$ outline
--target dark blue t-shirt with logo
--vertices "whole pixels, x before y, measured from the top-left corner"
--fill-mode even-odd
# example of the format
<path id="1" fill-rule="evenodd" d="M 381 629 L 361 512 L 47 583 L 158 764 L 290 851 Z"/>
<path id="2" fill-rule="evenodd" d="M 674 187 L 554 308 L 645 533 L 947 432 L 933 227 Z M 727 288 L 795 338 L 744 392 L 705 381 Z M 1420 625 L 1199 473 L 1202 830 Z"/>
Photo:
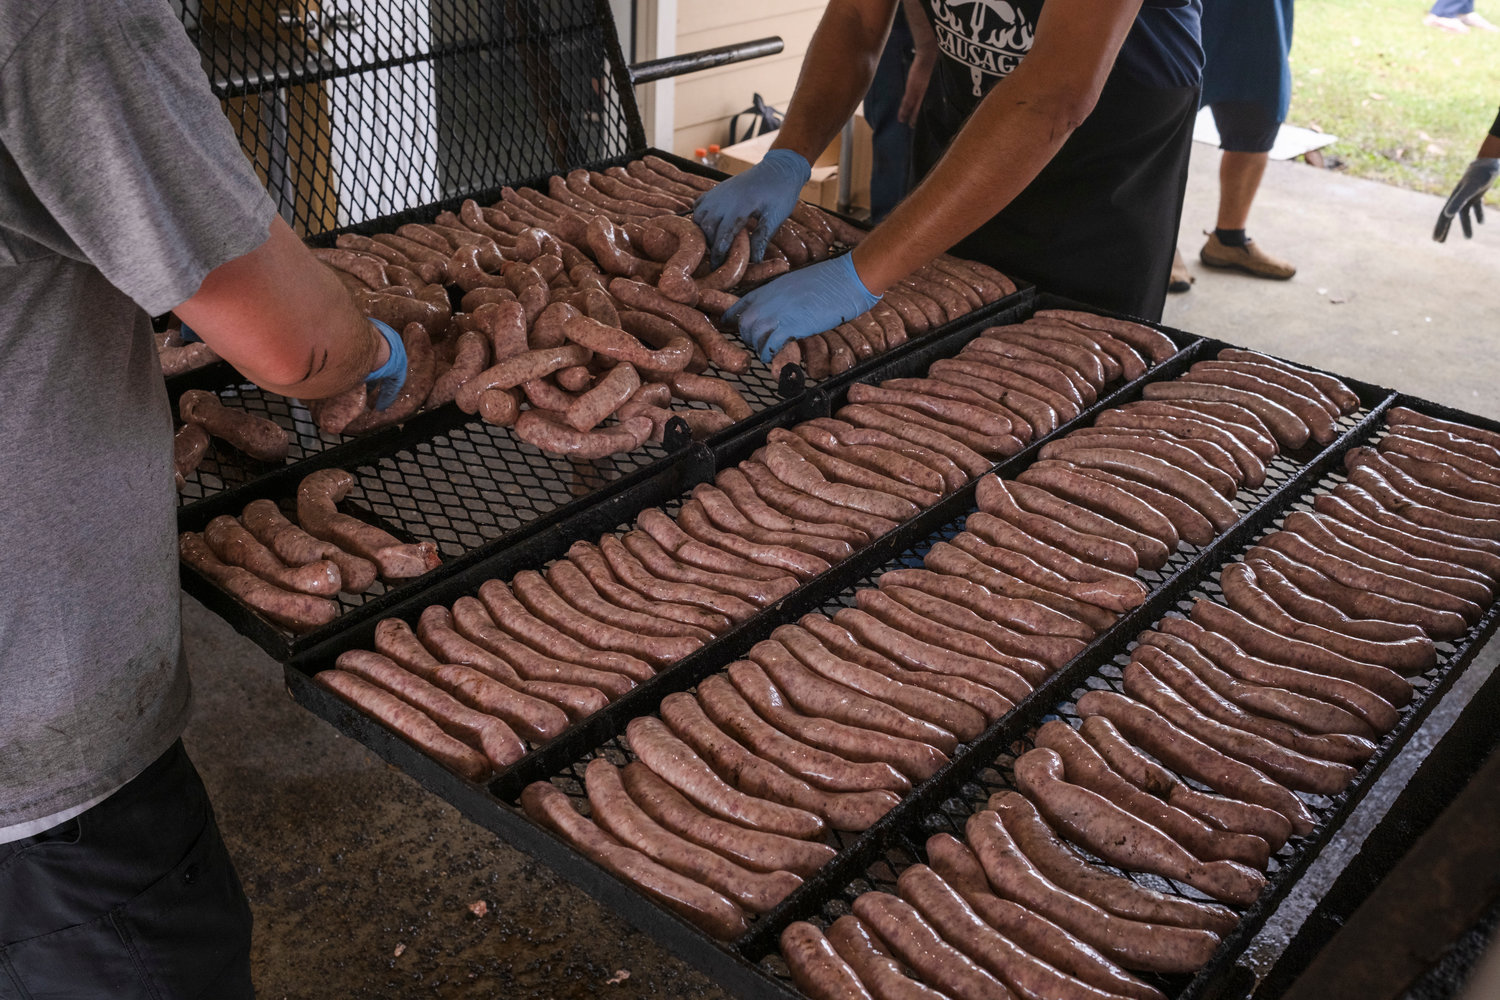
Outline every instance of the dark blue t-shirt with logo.
<path id="1" fill-rule="evenodd" d="M 990 88 L 1011 71 L 1030 50 L 1043 0 L 922 0 L 934 28 L 942 57 L 934 71 L 933 89 L 942 101 L 940 116 L 954 122 L 961 122 Z M 1204 60 L 1199 35 L 1202 0 L 1146 0 L 1120 51 L 1113 72 L 1122 73 L 1147 87 L 1176 88 L 1199 84 Z M 935 108 L 930 96 L 927 108 Z"/>

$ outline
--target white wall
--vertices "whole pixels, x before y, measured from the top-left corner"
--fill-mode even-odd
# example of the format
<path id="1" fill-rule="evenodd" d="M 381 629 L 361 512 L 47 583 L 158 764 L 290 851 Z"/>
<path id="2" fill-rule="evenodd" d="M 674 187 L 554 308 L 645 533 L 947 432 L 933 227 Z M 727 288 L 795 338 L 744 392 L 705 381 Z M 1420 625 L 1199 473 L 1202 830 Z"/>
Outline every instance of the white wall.
<path id="1" fill-rule="evenodd" d="M 671 151 L 690 157 L 694 148 L 727 144 L 729 117 L 750 106 L 755 92 L 783 113 L 791 96 L 806 48 L 827 0 L 760 0 L 751 4 L 713 0 L 677 0 L 677 51 L 681 53 L 776 35 L 782 36 L 786 48 L 778 55 L 722 67 L 676 79 L 675 86 Z"/>

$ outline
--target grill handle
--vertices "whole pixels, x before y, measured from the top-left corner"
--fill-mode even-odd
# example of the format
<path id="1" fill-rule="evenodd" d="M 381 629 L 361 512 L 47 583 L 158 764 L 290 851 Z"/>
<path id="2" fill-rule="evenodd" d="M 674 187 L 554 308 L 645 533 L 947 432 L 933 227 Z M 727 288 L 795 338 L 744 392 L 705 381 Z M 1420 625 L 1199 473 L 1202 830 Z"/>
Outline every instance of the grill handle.
<path id="1" fill-rule="evenodd" d="M 633 64 L 628 68 L 631 85 L 639 85 L 659 80 L 780 53 L 784 48 L 783 39 L 777 35 L 765 38 L 665 57 Z"/>

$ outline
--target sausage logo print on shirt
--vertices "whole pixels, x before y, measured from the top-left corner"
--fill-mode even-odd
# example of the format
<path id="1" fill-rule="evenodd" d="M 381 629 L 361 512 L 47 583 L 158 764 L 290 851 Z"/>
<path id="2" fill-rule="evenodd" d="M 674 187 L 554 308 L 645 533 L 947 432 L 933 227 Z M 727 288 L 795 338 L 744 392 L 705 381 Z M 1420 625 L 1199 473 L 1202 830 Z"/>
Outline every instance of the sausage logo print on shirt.
<path id="1" fill-rule="evenodd" d="M 983 77 L 1004 77 L 1016 67 L 1033 45 L 1034 28 L 1022 10 L 1005 0 L 929 0 L 935 15 L 934 27 L 940 49 L 946 55 L 970 68 L 975 98 L 983 95 Z"/>

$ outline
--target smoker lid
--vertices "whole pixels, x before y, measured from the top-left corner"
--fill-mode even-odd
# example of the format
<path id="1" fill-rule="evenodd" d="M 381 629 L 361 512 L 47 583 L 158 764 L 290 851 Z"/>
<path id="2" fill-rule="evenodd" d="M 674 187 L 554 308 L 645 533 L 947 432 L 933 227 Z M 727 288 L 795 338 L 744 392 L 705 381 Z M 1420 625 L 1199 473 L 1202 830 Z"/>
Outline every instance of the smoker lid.
<path id="1" fill-rule="evenodd" d="M 644 150 L 645 136 L 607 0 L 510 0 L 461 4 L 439 0 L 281 0 L 186 0 L 181 20 L 203 55 L 204 69 L 246 151 L 286 219 L 307 238 L 371 224 L 386 217 Z"/>

